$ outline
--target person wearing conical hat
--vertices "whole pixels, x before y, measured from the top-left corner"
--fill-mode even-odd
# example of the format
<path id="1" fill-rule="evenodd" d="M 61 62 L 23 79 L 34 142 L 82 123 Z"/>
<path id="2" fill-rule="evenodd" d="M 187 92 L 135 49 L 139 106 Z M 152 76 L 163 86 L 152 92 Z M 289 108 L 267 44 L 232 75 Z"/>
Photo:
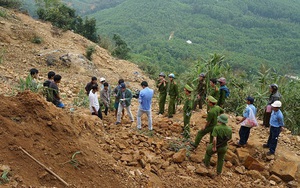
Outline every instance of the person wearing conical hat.
<path id="1" fill-rule="evenodd" d="M 172 73 L 168 75 L 169 79 L 168 88 L 167 90 L 170 97 L 168 108 L 168 118 L 172 118 L 174 113 L 176 113 L 175 110 L 175 102 L 178 98 L 179 94 L 178 90 L 178 86 L 174 79 L 175 79 L 175 75 Z"/>
<path id="2" fill-rule="evenodd" d="M 164 73 L 162 71 L 159 75 L 159 77 L 157 81 L 157 85 L 156 85 L 158 89 L 159 93 L 159 110 L 157 114 L 164 114 L 166 100 L 167 94 L 167 85 L 168 83 L 166 79 L 164 78 L 166 77 Z"/>
<path id="3" fill-rule="evenodd" d="M 193 90 L 190 86 L 186 84 L 184 88 L 185 93 L 186 97 L 183 109 L 184 125 L 183 130 L 183 134 L 184 138 L 189 139 L 190 137 L 190 128 L 189 123 L 190 125 L 190 120 L 192 113 L 193 102 L 191 94 Z"/>
<path id="4" fill-rule="evenodd" d="M 219 175 L 222 173 L 222 169 L 224 162 L 225 155 L 227 151 L 228 147 L 227 145 L 228 141 L 232 138 L 232 128 L 226 125 L 228 122 L 228 118 L 225 114 L 221 114 L 217 119 L 218 123 L 214 128 L 212 134 L 211 134 L 213 138 L 213 142 L 208 145 L 206 151 L 205 157 L 204 159 L 204 163 L 206 167 L 209 167 L 211 158 L 214 153 L 217 153 L 218 158 L 217 161 L 217 175 Z"/>
<path id="5" fill-rule="evenodd" d="M 203 137 L 204 136 L 209 133 L 210 133 L 210 143 L 212 142 L 212 138 L 211 134 L 213 130 L 213 129 L 217 124 L 217 118 L 220 114 L 224 113 L 224 110 L 220 107 L 217 105 L 216 105 L 218 101 L 213 97 L 211 96 L 209 96 L 207 97 L 208 105 L 210 108 L 206 120 L 206 125 L 200 130 L 199 130 L 195 139 L 195 142 L 190 144 L 195 148 L 197 148 L 199 144 Z"/>

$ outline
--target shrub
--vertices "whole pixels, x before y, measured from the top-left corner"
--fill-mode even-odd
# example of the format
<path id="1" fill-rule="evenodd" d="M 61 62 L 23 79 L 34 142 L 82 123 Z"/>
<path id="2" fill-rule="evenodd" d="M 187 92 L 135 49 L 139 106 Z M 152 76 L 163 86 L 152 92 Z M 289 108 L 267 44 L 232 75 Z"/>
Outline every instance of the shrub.
<path id="1" fill-rule="evenodd" d="M 82 107 L 88 107 L 89 105 L 89 99 L 84 90 L 82 89 L 81 89 L 78 94 L 77 99 L 76 97 L 73 101 L 73 105 L 75 106 Z"/>
<path id="2" fill-rule="evenodd" d="M 42 39 L 42 38 L 38 36 L 34 36 L 31 40 L 31 42 L 37 44 L 41 44 L 43 40 Z"/>
<path id="3" fill-rule="evenodd" d="M 7 16 L 7 12 L 5 10 L 1 10 L 0 8 L 0 17 L 2 17 L 6 18 Z"/>
<path id="4" fill-rule="evenodd" d="M 91 45 L 87 47 L 86 50 L 86 58 L 91 61 L 92 61 L 92 55 L 95 51 L 96 50 L 94 45 Z"/>
<path id="5" fill-rule="evenodd" d="M 38 83 L 34 80 L 32 79 L 31 75 L 29 75 L 24 79 L 20 78 L 19 84 L 18 86 L 18 90 L 20 90 L 22 92 L 26 90 L 29 90 L 33 92 L 38 92 L 42 89 L 42 85 Z"/>

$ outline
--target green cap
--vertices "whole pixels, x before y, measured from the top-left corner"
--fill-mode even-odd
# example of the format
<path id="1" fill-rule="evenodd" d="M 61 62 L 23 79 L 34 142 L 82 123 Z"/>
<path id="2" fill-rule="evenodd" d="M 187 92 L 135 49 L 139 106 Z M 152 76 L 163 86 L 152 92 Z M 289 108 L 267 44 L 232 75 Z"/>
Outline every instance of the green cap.
<path id="1" fill-rule="evenodd" d="M 228 119 L 227 115 L 223 114 L 222 113 L 220 116 L 218 116 L 217 120 L 219 120 L 217 121 L 225 124 L 228 123 Z"/>
<path id="2" fill-rule="evenodd" d="M 214 97 L 210 96 L 208 96 L 207 99 L 209 101 L 212 103 L 217 103 L 218 102 Z"/>
<path id="3" fill-rule="evenodd" d="M 187 84 L 185 85 L 185 89 L 191 92 L 194 90 Z"/>

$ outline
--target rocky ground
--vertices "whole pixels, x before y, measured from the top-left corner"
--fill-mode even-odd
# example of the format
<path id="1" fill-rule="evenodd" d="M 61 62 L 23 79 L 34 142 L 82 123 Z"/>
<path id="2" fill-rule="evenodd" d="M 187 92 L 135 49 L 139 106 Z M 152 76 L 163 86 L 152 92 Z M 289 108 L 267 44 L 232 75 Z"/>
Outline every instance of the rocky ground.
<path id="1" fill-rule="evenodd" d="M 69 31 L 63 32 L 54 28 L 48 23 L 43 23 L 36 21 L 25 15 L 6 10 L 8 13 L 6 18 L 0 17 L 0 46 L 5 53 L 0 65 L 0 135 L 2 140 L 0 158 L 1 187 L 66 187 L 63 183 L 26 155 L 20 148 L 21 147 L 68 183 L 72 187 L 246 187 L 299 187 L 300 171 L 300 137 L 291 135 L 290 131 L 286 130 L 281 134 L 276 155 L 270 158 L 264 154 L 268 151 L 262 148 L 268 137 L 268 129 L 261 127 L 252 128 L 248 146 L 244 148 L 237 148 L 233 145 L 238 139 L 238 132 L 239 126 L 235 122 L 240 118 L 229 114 L 230 118 L 229 125 L 233 128 L 234 135 L 226 157 L 222 175 L 214 179 L 216 159 L 216 155 L 212 159 L 210 170 L 203 167 L 202 161 L 208 141 L 208 136 L 204 137 L 196 151 L 191 151 L 188 142 L 184 142 L 181 135 L 182 117 L 182 106 L 178 106 L 176 115 L 171 119 L 156 114 L 158 107 L 156 99 L 156 95 L 153 104 L 153 116 L 154 132 L 147 131 L 146 117 L 143 117 L 143 130 L 137 131 L 135 123 L 131 123 L 126 115 L 123 119 L 121 125 L 116 126 L 113 111 L 101 121 L 97 117 L 91 116 L 87 107 L 80 107 L 78 102 L 83 100 L 85 96 L 79 95 L 80 91 L 89 80 L 91 76 L 104 76 L 114 86 L 119 78 L 124 78 L 132 90 L 139 87 L 141 80 L 147 80 L 152 88 L 155 84 L 135 65 L 129 62 L 115 59 L 106 51 L 97 46 L 92 61 L 88 61 L 83 55 L 87 46 L 94 44 L 84 38 Z M 40 69 L 40 82 L 44 80 L 48 71 L 52 69 L 63 76 L 61 87 L 64 96 L 63 100 L 68 106 L 64 109 L 58 109 L 51 104 L 45 101 L 41 95 L 28 92 L 18 93 L 17 87 L 19 78 L 25 78 L 32 67 Z M 205 110 L 194 112 L 191 121 L 191 137 L 194 138 L 197 132 L 205 122 Z M 32 38 L 37 35 L 43 39 L 42 44 L 35 44 L 31 42 Z M 138 103 L 133 99 L 132 112 L 136 114 Z M 66 61 L 60 60 L 61 56 L 68 57 Z"/>

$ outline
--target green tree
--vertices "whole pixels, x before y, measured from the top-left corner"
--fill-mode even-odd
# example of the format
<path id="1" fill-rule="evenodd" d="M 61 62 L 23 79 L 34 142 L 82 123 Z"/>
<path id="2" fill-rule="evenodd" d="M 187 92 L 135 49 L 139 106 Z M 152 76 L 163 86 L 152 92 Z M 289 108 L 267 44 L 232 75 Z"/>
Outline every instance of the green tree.
<path id="1" fill-rule="evenodd" d="M 126 59 L 130 58 L 130 57 L 128 53 L 130 52 L 130 48 L 129 48 L 124 40 L 122 40 L 120 36 L 116 34 L 114 34 L 113 39 L 113 40 L 115 43 L 115 47 L 112 53 L 112 55 L 117 57 L 121 59 Z"/>
<path id="2" fill-rule="evenodd" d="M 82 35 L 90 40 L 97 43 L 98 39 L 96 29 L 96 20 L 93 18 L 89 19 L 87 16 L 83 22 L 83 20 L 80 16 L 76 15 L 76 13 L 75 9 L 73 9 L 64 4 L 59 0 L 36 0 L 37 6 L 38 4 L 37 14 L 39 18 L 46 21 L 50 21 L 54 26 L 67 30 L 73 30 L 77 33 Z"/>
<path id="3" fill-rule="evenodd" d="M 22 2 L 19 0 L 0 0 L 0 6 L 14 9 L 18 9 L 22 6 Z"/>

